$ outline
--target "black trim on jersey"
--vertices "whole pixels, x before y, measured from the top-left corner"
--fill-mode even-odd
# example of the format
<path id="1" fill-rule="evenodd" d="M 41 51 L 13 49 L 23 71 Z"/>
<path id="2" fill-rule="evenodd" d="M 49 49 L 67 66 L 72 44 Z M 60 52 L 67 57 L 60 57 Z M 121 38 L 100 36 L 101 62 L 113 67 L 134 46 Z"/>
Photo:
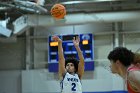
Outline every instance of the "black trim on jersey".
<path id="1" fill-rule="evenodd" d="M 66 73 L 69 73 L 67 72 L 63 75 L 63 79 L 60 81 L 61 93 L 63 89 L 63 81 L 66 75 Z"/>

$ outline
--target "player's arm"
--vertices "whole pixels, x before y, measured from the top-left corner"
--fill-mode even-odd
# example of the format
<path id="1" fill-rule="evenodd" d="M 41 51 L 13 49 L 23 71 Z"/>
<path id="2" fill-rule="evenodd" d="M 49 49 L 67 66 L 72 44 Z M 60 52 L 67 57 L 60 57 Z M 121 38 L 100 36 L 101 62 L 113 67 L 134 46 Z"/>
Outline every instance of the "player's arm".
<path id="1" fill-rule="evenodd" d="M 65 73 L 65 60 L 63 52 L 62 44 L 62 40 L 57 36 L 53 36 L 53 40 L 57 42 L 58 42 L 58 53 L 59 67 L 59 78 L 62 79 L 62 78 Z"/>
<path id="2" fill-rule="evenodd" d="M 140 90 L 140 71 L 133 71 L 129 72 L 129 79 L 134 83 L 138 90 L 139 92 Z"/>
<path id="3" fill-rule="evenodd" d="M 83 54 L 79 46 L 80 39 L 78 38 L 80 37 L 75 37 L 77 38 L 73 38 L 73 42 L 76 49 L 78 53 L 79 60 L 78 69 L 78 74 L 80 79 L 81 79 L 84 73 L 84 59 Z"/>

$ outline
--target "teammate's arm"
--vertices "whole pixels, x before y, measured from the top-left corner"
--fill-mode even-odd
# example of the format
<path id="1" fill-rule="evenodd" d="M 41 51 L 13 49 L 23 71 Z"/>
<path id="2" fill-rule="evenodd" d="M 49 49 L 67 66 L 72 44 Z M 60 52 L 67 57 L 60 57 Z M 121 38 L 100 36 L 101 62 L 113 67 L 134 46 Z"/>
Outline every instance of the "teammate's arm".
<path id="1" fill-rule="evenodd" d="M 84 74 L 84 58 L 81 50 L 79 46 L 80 39 L 78 38 L 80 37 L 74 37 L 73 39 L 73 43 L 78 53 L 79 60 L 78 69 L 78 74 L 80 79 L 81 79 L 83 74 Z"/>
<path id="2" fill-rule="evenodd" d="M 53 36 L 53 40 L 57 42 L 58 42 L 58 53 L 59 67 L 59 77 L 61 80 L 66 71 L 65 68 L 65 60 L 63 52 L 62 44 L 62 40 L 57 36 Z"/>

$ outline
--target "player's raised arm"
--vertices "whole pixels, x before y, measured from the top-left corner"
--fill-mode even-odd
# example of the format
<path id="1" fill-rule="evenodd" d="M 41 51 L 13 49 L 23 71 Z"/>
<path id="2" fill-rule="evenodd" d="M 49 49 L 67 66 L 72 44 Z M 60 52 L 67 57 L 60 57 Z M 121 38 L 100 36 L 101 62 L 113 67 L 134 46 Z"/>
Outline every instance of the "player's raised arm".
<path id="1" fill-rule="evenodd" d="M 80 38 L 78 37 L 74 37 L 73 39 L 73 43 L 78 53 L 79 60 L 78 71 L 79 78 L 81 79 L 83 74 L 84 74 L 84 59 L 83 54 L 79 46 Z"/>
<path id="2" fill-rule="evenodd" d="M 58 51 L 59 65 L 59 77 L 61 80 L 65 72 L 65 60 L 63 52 L 62 44 L 62 40 L 57 36 L 53 36 L 53 40 L 57 42 L 58 42 Z"/>

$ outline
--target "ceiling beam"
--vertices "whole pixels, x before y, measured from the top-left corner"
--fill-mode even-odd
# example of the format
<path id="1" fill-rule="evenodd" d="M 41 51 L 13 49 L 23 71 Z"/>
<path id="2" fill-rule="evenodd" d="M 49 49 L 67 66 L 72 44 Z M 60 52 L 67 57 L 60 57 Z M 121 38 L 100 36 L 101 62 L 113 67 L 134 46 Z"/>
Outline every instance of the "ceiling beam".
<path id="1" fill-rule="evenodd" d="M 81 4 L 84 3 L 82 4 L 86 3 L 90 3 L 103 2 L 107 2 L 120 1 L 129 1 L 127 0 L 80 0 L 74 1 L 70 0 L 72 1 L 61 2 L 61 4 L 66 4 L 64 5 L 71 4 Z"/>

